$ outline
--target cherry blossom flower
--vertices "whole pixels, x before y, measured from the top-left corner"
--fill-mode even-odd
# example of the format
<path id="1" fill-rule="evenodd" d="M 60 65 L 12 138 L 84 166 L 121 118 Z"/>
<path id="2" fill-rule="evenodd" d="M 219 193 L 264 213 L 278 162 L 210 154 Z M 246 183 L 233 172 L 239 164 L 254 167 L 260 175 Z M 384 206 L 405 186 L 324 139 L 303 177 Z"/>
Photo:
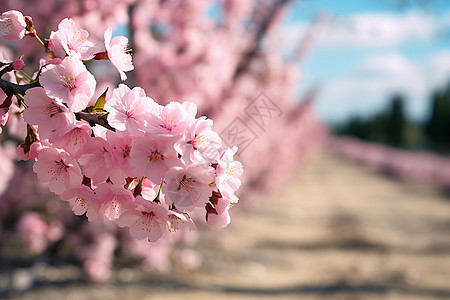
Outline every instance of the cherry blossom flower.
<path id="1" fill-rule="evenodd" d="M 145 176 L 155 183 L 159 183 L 169 169 L 172 160 L 177 159 L 175 151 L 171 154 L 170 149 L 163 141 L 155 139 L 151 137 L 142 137 L 134 139 L 131 149 L 130 158 L 130 166 L 133 170 L 133 175 L 139 177 Z"/>
<path id="2" fill-rule="evenodd" d="M 17 159 L 26 161 L 30 159 L 37 159 L 39 152 L 45 147 L 41 141 L 34 141 L 29 147 L 29 149 L 27 153 L 25 153 L 24 144 L 19 145 L 16 150 Z"/>
<path id="3" fill-rule="evenodd" d="M 104 32 L 105 46 L 108 58 L 111 62 L 116 68 L 119 71 L 122 82 L 128 78 L 125 73 L 134 69 L 134 67 L 132 63 L 132 59 L 131 55 L 127 53 L 128 38 L 121 36 L 117 36 L 112 39 L 112 28 L 110 27 Z"/>
<path id="4" fill-rule="evenodd" d="M 48 139 L 52 142 L 65 134 L 74 127 L 75 117 L 71 111 L 59 101 L 47 96 L 44 90 L 39 88 L 35 88 L 29 90 L 25 96 L 24 99 L 28 106 L 28 107 L 23 113 L 24 120 L 30 124 L 39 126 L 39 134 L 41 138 Z"/>
<path id="5" fill-rule="evenodd" d="M 14 10 L 9 11 L 5 12 L 0 16 L 0 35 L 4 38 L 8 40 L 16 41 L 21 39 L 25 36 L 26 26 L 27 26 L 22 13 L 18 11 Z"/>
<path id="6" fill-rule="evenodd" d="M 36 159 L 33 168 L 40 181 L 49 184 L 49 188 L 71 206 L 75 215 L 86 215 L 90 222 L 98 218 L 105 222 L 96 222 L 91 234 L 80 235 L 81 227 L 76 227 L 79 244 L 90 244 L 82 251 L 76 250 L 79 257 L 85 261 L 85 270 L 93 280 L 105 279 L 112 262 L 116 238 L 115 225 L 128 228 L 134 238 L 165 243 L 161 238 L 169 235 L 178 242 L 192 242 L 189 232 L 195 228 L 193 219 L 206 210 L 206 222 L 211 227 L 225 227 L 230 221 L 229 209 L 239 200 L 234 194 L 241 183 L 242 164 L 233 160 L 236 148 L 221 152 L 222 139 L 212 129 L 213 121 L 204 117 L 196 118 L 197 105 L 192 102 L 167 102 L 180 97 L 190 97 L 202 105 L 202 110 L 214 115 L 216 124 L 226 125 L 233 114 L 242 109 L 240 105 L 253 91 L 253 83 L 231 85 L 239 58 L 226 53 L 227 39 L 213 38 L 203 45 L 207 40 L 198 26 L 207 27 L 208 23 L 178 21 L 170 24 L 170 35 L 161 34 L 162 43 L 147 36 L 150 45 L 144 45 L 141 38 L 135 40 L 148 58 L 140 59 L 139 67 L 153 70 L 135 77 L 155 95 L 160 96 L 165 105 L 158 104 L 146 95 L 143 88 L 120 85 L 105 98 L 99 98 L 94 107 L 85 108 L 92 103 L 97 83 L 85 65 L 87 59 L 109 59 L 119 72 L 122 80 L 126 80 L 126 72 L 134 69 L 131 57 L 126 49 L 128 39 L 124 37 L 112 37 L 111 27 L 105 31 L 94 23 L 84 22 L 85 26 L 92 26 L 94 35 L 104 34 L 106 52 L 95 52 L 99 49 L 88 40 L 88 32 L 77 27 L 72 19 L 64 19 L 43 45 L 50 52 L 50 58 L 40 60 L 40 68 L 32 75 L 40 82 L 34 82 L 20 72 L 10 72 L 4 75 L 13 83 L 27 84 L 23 103 L 18 94 L 14 104 L 6 101 L 0 111 L 0 125 L 4 125 L 8 116 L 8 135 L 13 120 L 28 126 L 26 141 L 16 149 L 18 159 Z M 255 167 L 249 170 L 250 178 L 261 177 L 257 170 L 267 169 L 268 163 L 259 161 L 254 155 Z M 216 105 L 224 96 L 223 87 L 231 87 L 224 92 L 231 115 L 223 116 L 220 111 L 225 105 Z M 30 19 L 25 17 L 27 35 L 36 36 Z M 160 20 L 172 22 L 170 5 L 165 5 L 167 12 Z M 19 70 L 24 66 L 20 58 L 7 68 Z M 59 215 L 56 206 L 48 205 L 54 215 Z M 36 49 L 16 48 L 26 54 Z M 107 74 L 101 74 L 103 85 L 107 85 Z M 269 141 L 259 147 L 264 151 L 268 148 Z M 160 250 L 154 257 L 161 264 Z M 186 9 L 190 19 L 195 15 L 190 9 Z M 165 248 L 172 247 L 174 241 L 167 241 Z M 138 31 L 137 37 L 148 35 L 143 31 Z M 0 35 L 4 24 L 0 15 Z M 98 233 L 99 228 L 107 231 L 107 235 Z M 149 23 L 140 17 L 138 23 Z M 150 47 L 156 51 L 147 56 Z M 44 29 L 49 27 L 43 22 L 39 22 Z M 271 135 L 281 131 L 268 131 Z M 281 73 L 275 70 L 268 75 Z M 180 9 L 176 15 L 185 13 Z M 240 81 L 245 82 L 245 73 Z M 250 76 L 255 82 L 258 77 Z"/>
<path id="7" fill-rule="evenodd" d="M 211 163 L 219 158 L 219 148 L 221 147 L 222 143 L 220 136 L 212 130 L 213 121 L 204 117 L 200 117 L 187 129 L 182 138 L 174 146 L 177 152 L 182 156 L 181 159 L 184 164 L 197 163 L 197 164 L 206 163 Z"/>
<path id="8" fill-rule="evenodd" d="M 175 136 L 180 135 L 194 122 L 197 111 L 197 106 L 193 103 L 188 101 L 183 103 L 171 102 L 165 106 L 157 106 L 148 120 L 146 131 L 151 134 Z"/>
<path id="9" fill-rule="evenodd" d="M 243 173 L 243 168 L 242 164 L 238 161 L 234 161 L 233 158 L 234 154 L 238 151 L 236 146 L 228 149 L 222 153 L 217 165 L 216 174 L 216 178 L 215 182 L 220 192 L 224 195 L 231 197 L 234 193 L 240 186 L 241 182 L 239 178 Z"/>
<path id="10" fill-rule="evenodd" d="M 58 65 L 62 63 L 62 59 L 55 57 L 56 58 L 51 58 L 45 59 L 41 58 L 39 62 L 39 67 L 42 68 L 46 66 L 47 65 Z"/>
<path id="11" fill-rule="evenodd" d="M 33 166 L 33 170 L 37 173 L 38 179 L 42 182 L 49 182 L 49 190 L 57 194 L 61 194 L 67 190 L 77 187 L 82 183 L 82 176 L 80 168 L 76 160 L 70 157 L 68 153 L 63 150 L 58 150 L 54 148 L 43 148 L 38 155 L 38 159 Z"/>
<path id="12" fill-rule="evenodd" d="M 92 130 L 88 122 L 83 120 L 79 121 L 75 121 L 74 128 L 66 133 L 65 135 L 53 142 L 53 145 L 58 148 L 63 149 L 70 154 L 73 158 L 77 159 L 83 154 L 83 150 L 84 146 L 90 139 Z"/>
<path id="13" fill-rule="evenodd" d="M 109 177 L 113 177 L 114 175 L 115 166 L 113 158 L 111 152 L 109 144 L 103 139 L 98 137 L 94 137 L 87 143 L 83 149 L 83 153 L 78 160 L 83 167 L 83 171 L 86 176 L 92 179 L 94 184 L 103 182 Z"/>
<path id="14" fill-rule="evenodd" d="M 129 227 L 130 234 L 138 240 L 147 239 L 152 242 L 156 241 L 162 237 L 166 233 L 170 223 L 168 219 L 168 209 L 162 205 L 155 202 L 146 200 L 139 195 L 136 199 L 137 208 L 135 209 L 126 211 L 121 215 L 117 221 L 117 224 L 121 227 Z"/>
<path id="15" fill-rule="evenodd" d="M 59 195 L 61 200 L 70 202 L 74 215 L 82 215 L 86 213 L 89 221 L 93 221 L 99 218 L 98 212 L 100 207 L 100 199 L 93 190 L 89 187 L 85 185 L 79 185 L 79 186 L 68 190 Z"/>
<path id="16" fill-rule="evenodd" d="M 50 47 L 52 51 L 60 57 L 64 57 L 66 54 L 75 58 L 79 60 L 87 60 L 93 58 L 95 53 L 97 53 L 100 49 L 91 42 L 87 40 L 89 34 L 86 30 L 80 29 L 76 26 L 74 20 L 70 18 L 65 18 L 59 23 L 58 27 L 58 31 L 51 33 L 50 38 Z"/>
<path id="17" fill-rule="evenodd" d="M 169 210 L 168 214 L 168 218 L 170 222 L 170 224 L 169 231 L 174 232 L 187 228 L 191 231 L 196 229 L 196 227 L 193 221 L 189 216 L 187 213 L 183 213 L 177 210 Z"/>
<path id="18" fill-rule="evenodd" d="M 118 219 L 124 212 L 135 207 L 133 194 L 130 190 L 123 187 L 108 183 L 98 185 L 95 191 L 99 198 L 102 202 L 99 212 L 100 216 L 105 216 L 109 220 L 114 221 Z"/>
<path id="19" fill-rule="evenodd" d="M 132 136 L 122 136 L 116 132 L 110 131 L 108 130 L 106 133 L 106 139 L 110 147 L 110 148 L 114 162 L 123 170 L 125 174 L 131 174 L 130 169 L 130 155 L 132 147 L 132 143 L 134 139 Z"/>
<path id="20" fill-rule="evenodd" d="M 214 181 L 213 168 L 202 165 L 191 165 L 187 167 L 173 167 L 165 175 L 167 185 L 164 187 L 165 197 L 165 201 L 167 205 L 174 204 L 177 209 L 181 211 L 191 211 L 196 207 L 204 207 L 212 193 L 212 189 L 209 184 Z"/>
<path id="21" fill-rule="evenodd" d="M 70 110 L 74 112 L 78 112 L 84 109 L 89 102 L 95 91 L 96 83 L 95 79 L 92 74 L 88 72 L 85 66 L 81 61 L 69 56 L 65 58 L 59 65 L 47 65 L 44 69 L 40 77 L 40 83 L 44 88 L 48 96 L 67 104 Z"/>
<path id="22" fill-rule="evenodd" d="M 137 185 L 141 182 L 141 191 L 140 195 L 145 199 L 149 201 L 153 201 L 156 197 L 159 190 L 160 185 L 158 185 L 153 182 L 147 178 L 143 178 L 142 183 L 140 178 L 135 178 L 131 183 L 129 187 L 130 190 L 134 190 Z M 163 195 L 158 196 L 161 198 L 162 196 Z"/>
<path id="23" fill-rule="evenodd" d="M 235 203 L 238 199 L 233 194 L 232 197 L 227 197 L 220 194 L 221 193 L 214 192 L 212 197 L 210 198 L 210 202 L 207 206 L 207 218 L 206 216 L 207 223 L 210 228 L 225 228 L 229 224 L 231 220 L 229 212 L 230 206 L 231 208 L 231 203 Z"/>
<path id="24" fill-rule="evenodd" d="M 134 136 L 142 136 L 144 132 L 143 129 L 145 125 L 145 117 L 153 110 L 156 105 L 152 99 L 146 96 L 144 90 L 138 87 L 131 89 L 127 86 L 121 83 L 118 88 L 114 89 L 112 97 L 105 104 L 104 109 L 109 112 L 107 119 L 110 125 L 119 131 L 125 131 Z"/>

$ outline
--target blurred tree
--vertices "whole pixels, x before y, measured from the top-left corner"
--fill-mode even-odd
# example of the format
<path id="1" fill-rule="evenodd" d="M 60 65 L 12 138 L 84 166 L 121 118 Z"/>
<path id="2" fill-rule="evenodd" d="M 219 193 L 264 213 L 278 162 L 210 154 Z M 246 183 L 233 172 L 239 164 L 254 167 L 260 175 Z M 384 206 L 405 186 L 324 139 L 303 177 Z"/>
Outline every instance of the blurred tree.
<path id="1" fill-rule="evenodd" d="M 361 139 L 367 140 L 390 145 L 396 147 L 405 147 L 406 143 L 405 133 L 408 126 L 413 126 L 407 122 L 404 112 L 404 97 L 398 94 L 392 97 L 389 108 L 365 119 L 358 116 L 354 116 L 346 123 L 337 127 L 335 131 L 336 133 L 341 134 L 352 135 Z"/>
<path id="2" fill-rule="evenodd" d="M 432 149 L 438 152 L 449 154 L 450 152 L 450 85 L 444 90 L 435 92 L 432 97 L 432 104 L 431 113 L 429 118 L 426 122 L 424 128 L 424 133 Z"/>
<path id="3" fill-rule="evenodd" d="M 402 95 L 395 95 L 392 99 L 390 112 L 387 113 L 387 125 L 385 129 L 385 132 L 387 139 L 388 144 L 397 147 L 401 147 L 405 145 L 405 129 L 407 125 L 404 113 L 404 104 L 403 106 L 404 101 Z"/>
<path id="4" fill-rule="evenodd" d="M 351 135 L 366 140 L 398 147 L 412 149 L 429 149 L 445 155 L 450 155 L 450 83 L 445 89 L 435 91 L 431 97 L 431 112 L 429 118 L 424 122 L 420 124 L 415 124 L 407 119 L 404 110 L 404 97 L 398 94 L 393 96 L 391 100 L 389 109 L 383 111 L 365 119 L 358 116 L 353 116 L 346 122 L 335 127 L 334 133 L 342 135 Z"/>

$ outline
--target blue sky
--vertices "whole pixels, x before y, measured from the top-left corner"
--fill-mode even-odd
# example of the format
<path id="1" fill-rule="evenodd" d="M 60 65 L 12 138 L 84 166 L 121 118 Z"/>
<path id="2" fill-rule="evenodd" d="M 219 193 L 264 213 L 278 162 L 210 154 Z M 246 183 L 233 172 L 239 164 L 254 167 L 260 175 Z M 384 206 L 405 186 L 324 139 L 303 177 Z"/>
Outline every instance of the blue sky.
<path id="1" fill-rule="evenodd" d="M 345 120 L 352 115 L 370 115 L 386 107 L 392 94 L 397 93 L 405 95 L 408 116 L 415 121 L 420 121 L 426 118 L 429 110 L 429 93 L 439 87 L 442 87 L 450 82 L 450 1 L 446 0 L 417 1 L 381 0 L 377 1 L 363 0 L 305 0 L 292 2 L 283 25 L 287 36 L 286 42 L 298 40 L 304 35 L 311 21 L 318 12 L 326 16 L 318 27 L 309 53 L 301 63 L 302 79 L 299 85 L 299 94 L 305 93 L 311 86 L 319 85 L 320 89 L 316 103 L 316 108 L 320 118 L 329 123 L 338 123 Z"/>

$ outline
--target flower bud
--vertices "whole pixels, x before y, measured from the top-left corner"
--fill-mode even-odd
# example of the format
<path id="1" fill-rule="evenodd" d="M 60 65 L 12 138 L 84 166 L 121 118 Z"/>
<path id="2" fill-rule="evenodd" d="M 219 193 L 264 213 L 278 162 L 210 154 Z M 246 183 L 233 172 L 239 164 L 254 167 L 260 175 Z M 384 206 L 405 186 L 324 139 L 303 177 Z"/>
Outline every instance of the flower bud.
<path id="1" fill-rule="evenodd" d="M 25 65 L 24 61 L 23 60 L 19 58 L 20 59 L 15 59 L 12 64 L 14 69 L 17 70 L 21 70 Z"/>

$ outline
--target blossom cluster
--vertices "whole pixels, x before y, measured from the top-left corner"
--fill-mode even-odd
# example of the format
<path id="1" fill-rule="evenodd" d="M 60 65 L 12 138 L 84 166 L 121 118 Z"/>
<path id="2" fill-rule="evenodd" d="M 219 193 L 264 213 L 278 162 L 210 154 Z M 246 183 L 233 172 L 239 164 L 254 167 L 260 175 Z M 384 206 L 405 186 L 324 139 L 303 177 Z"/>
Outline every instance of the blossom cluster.
<path id="1" fill-rule="evenodd" d="M 88 31 L 79 28 L 71 18 L 65 18 L 43 44 L 51 56 L 47 59 L 41 59 L 39 70 L 30 81 L 23 97 L 17 93 L 18 105 L 24 107 L 22 115 L 27 125 L 27 138 L 17 149 L 18 158 L 22 160 L 35 159 L 33 169 L 41 182 L 48 182 L 49 189 L 71 205 L 73 212 L 77 215 L 86 214 L 89 220 L 112 221 L 120 227 L 128 227 L 131 235 L 138 239 L 147 239 L 153 242 L 176 231 L 196 228 L 191 214 L 203 212 L 210 227 L 226 227 L 230 221 L 229 210 L 239 199 L 234 195 L 241 183 L 239 178 L 243 172 L 242 164 L 233 159 L 237 146 L 221 151 L 222 142 L 220 136 L 212 129 L 213 121 L 204 116 L 197 117 L 197 106 L 192 102 L 171 102 L 163 106 L 148 97 L 141 87 L 131 88 L 122 83 L 110 93 L 105 92 L 95 101 L 97 82 L 86 66 L 85 61 L 108 59 L 119 71 L 122 81 L 127 78 L 125 73 L 134 69 L 127 46 L 128 38 L 121 36 L 112 37 L 112 28 L 105 29 L 104 44 L 100 46 L 90 41 Z M 37 37 L 31 17 L 24 17 L 19 11 L 8 11 L 0 19 L 0 35 L 9 40 L 20 40 L 26 35 Z M 9 95 L 1 106 L 6 116 L 13 95 Z M 12 64 L 5 63 L 6 67 L 12 66 L 10 71 L 19 69 Z"/>

